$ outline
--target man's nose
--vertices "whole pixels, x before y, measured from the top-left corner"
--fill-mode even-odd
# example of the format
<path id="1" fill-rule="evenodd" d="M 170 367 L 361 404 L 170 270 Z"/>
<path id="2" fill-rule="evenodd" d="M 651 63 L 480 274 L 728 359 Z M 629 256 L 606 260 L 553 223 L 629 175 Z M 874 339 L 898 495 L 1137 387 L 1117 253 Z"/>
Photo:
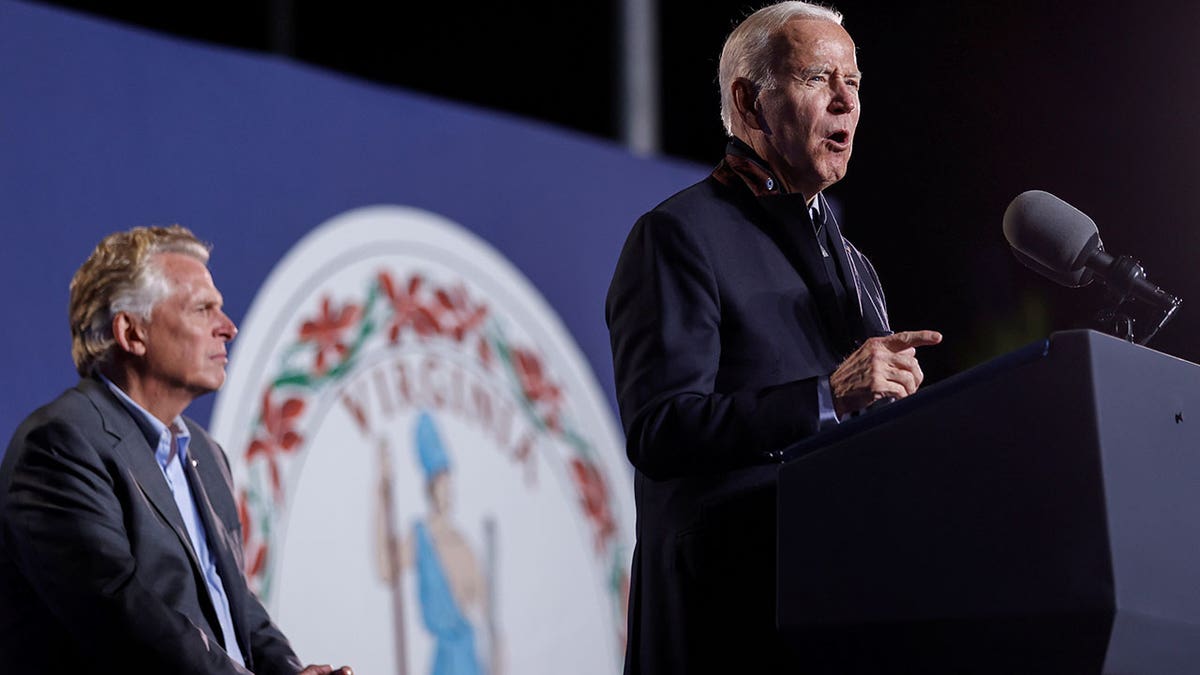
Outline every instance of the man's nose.
<path id="1" fill-rule="evenodd" d="M 222 337 L 227 341 L 231 341 L 238 334 L 238 329 L 232 320 L 222 310 L 219 317 L 219 321 L 216 333 L 217 336 Z"/>
<path id="2" fill-rule="evenodd" d="M 849 113 L 855 110 L 858 105 L 858 97 L 857 90 L 847 84 L 845 80 L 841 78 L 834 78 L 830 84 L 833 94 L 830 104 L 830 111 L 841 114 Z"/>

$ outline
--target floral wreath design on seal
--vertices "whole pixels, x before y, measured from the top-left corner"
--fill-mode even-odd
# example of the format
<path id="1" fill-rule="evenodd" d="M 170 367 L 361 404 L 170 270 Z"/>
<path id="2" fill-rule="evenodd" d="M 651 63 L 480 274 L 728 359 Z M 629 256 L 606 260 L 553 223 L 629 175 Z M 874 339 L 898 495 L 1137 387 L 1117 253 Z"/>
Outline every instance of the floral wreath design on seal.
<path id="1" fill-rule="evenodd" d="M 564 413 L 565 392 L 545 367 L 536 347 L 513 344 L 506 338 L 497 320 L 491 318 L 488 306 L 471 298 L 464 286 L 442 287 L 434 285 L 419 273 L 411 273 L 401 284 L 389 270 L 381 270 L 369 283 L 363 301 L 337 304 L 326 294 L 301 324 L 294 342 L 283 351 L 277 373 L 263 393 L 249 443 L 244 452 L 249 480 L 238 496 L 246 575 L 252 587 L 265 597 L 271 590 L 272 529 L 274 517 L 288 505 L 283 470 L 307 441 L 299 431 L 312 402 L 353 369 L 366 349 L 399 345 L 403 340 L 448 341 L 474 350 L 474 359 L 488 372 L 505 377 L 536 433 L 560 442 L 570 449 L 568 472 L 577 498 L 577 505 L 591 527 L 595 557 L 609 569 L 607 588 L 614 611 L 614 624 L 623 644 L 629 579 L 625 566 L 626 552 L 619 546 L 610 490 L 596 461 L 596 451 L 574 428 Z"/>

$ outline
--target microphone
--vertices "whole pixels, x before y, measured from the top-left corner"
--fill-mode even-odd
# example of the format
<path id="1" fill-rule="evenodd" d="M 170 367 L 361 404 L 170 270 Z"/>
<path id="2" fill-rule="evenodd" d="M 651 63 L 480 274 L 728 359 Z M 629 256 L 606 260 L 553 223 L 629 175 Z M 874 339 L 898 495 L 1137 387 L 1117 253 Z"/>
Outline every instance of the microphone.
<path id="1" fill-rule="evenodd" d="M 1183 301 L 1146 280 L 1143 268 L 1129 256 L 1114 257 L 1105 251 L 1096 225 L 1092 219 L 1066 202 L 1047 192 L 1031 189 L 1013 199 L 1003 215 L 1003 231 L 1015 255 L 1023 264 L 1056 282 L 1069 287 L 1087 286 L 1095 276 L 1124 299 L 1131 296 L 1167 313 L 1168 318 Z"/>

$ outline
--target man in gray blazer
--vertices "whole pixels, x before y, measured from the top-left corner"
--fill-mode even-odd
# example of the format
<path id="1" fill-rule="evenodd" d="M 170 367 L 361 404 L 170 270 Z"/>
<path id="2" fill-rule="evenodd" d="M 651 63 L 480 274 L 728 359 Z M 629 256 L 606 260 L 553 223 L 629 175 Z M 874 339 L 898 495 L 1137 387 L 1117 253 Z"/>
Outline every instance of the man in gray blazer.
<path id="1" fill-rule="evenodd" d="M 15 432 L 0 466 L 0 660 L 10 672 L 255 673 L 316 675 L 334 672 L 329 666 L 304 666 L 244 581 L 240 528 L 227 459 L 217 444 L 182 412 L 196 397 L 218 389 L 224 382 L 228 343 L 237 333 L 206 267 L 209 250 L 185 228 L 137 228 L 105 237 L 71 281 L 69 306 L 73 356 L 81 382 L 27 418 Z"/>

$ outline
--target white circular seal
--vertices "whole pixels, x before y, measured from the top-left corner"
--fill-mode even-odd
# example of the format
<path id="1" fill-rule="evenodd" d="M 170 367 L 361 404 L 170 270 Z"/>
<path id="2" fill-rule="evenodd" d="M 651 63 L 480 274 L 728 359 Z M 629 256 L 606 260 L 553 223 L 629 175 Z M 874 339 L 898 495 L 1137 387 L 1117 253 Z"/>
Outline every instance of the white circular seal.
<path id="1" fill-rule="evenodd" d="M 343 213 L 312 231 L 277 264 L 253 303 L 234 346 L 227 382 L 215 402 L 211 431 L 229 453 L 237 486 L 248 579 L 303 657 L 348 663 L 367 673 L 619 673 L 623 651 L 633 508 L 623 438 L 585 360 L 551 308 L 518 270 L 482 240 L 442 216 L 408 207 L 374 206 Z"/>

